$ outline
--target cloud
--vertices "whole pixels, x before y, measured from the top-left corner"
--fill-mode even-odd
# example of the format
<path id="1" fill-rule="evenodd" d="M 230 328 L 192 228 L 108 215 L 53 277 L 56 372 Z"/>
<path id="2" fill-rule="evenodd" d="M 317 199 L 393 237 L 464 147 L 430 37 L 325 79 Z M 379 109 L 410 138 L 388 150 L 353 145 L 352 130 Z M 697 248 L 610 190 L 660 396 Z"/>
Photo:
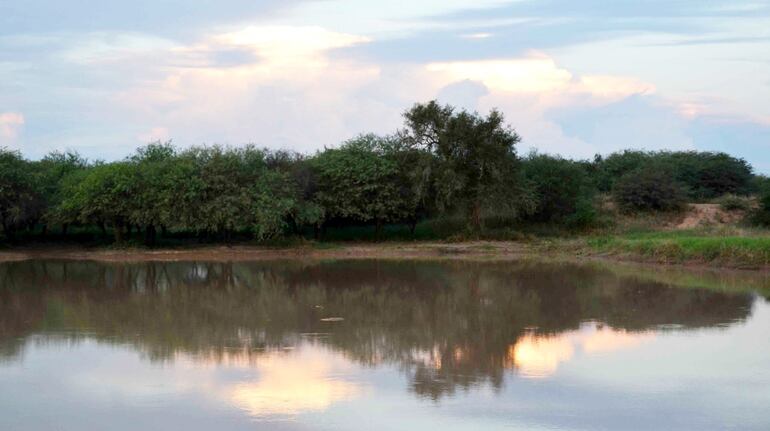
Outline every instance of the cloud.
<path id="1" fill-rule="evenodd" d="M 725 0 L 704 3 L 655 0 L 606 2 L 597 0 L 577 3 L 561 0 L 486 0 L 474 3 L 463 0 L 414 2 L 395 8 L 389 4 L 351 0 L 264 2 L 237 0 L 212 8 L 200 0 L 192 0 L 180 15 L 181 0 L 154 2 L 139 0 L 131 5 L 95 4 L 89 1 L 31 0 L 22 7 L 9 1 L 0 5 L 0 90 L 4 104 L 35 118 L 34 124 L 12 126 L 17 145 L 34 158 L 53 148 L 78 148 L 92 157 L 120 158 L 150 140 L 171 138 L 183 145 L 206 143 L 255 144 L 311 152 L 363 132 L 390 133 L 402 125 L 401 113 L 414 103 L 434 99 L 480 112 L 499 107 L 523 138 L 522 151 L 530 147 L 575 157 L 586 157 L 631 146 L 647 148 L 735 148 L 763 167 L 764 125 L 768 117 L 764 69 L 753 63 L 740 69 L 709 58 L 725 54 L 736 43 L 742 49 L 728 54 L 761 62 L 762 41 L 769 36 L 762 24 L 770 11 L 762 3 L 740 8 Z M 717 54 L 689 41 L 719 42 Z M 741 78 L 723 83 L 728 73 Z"/>
<path id="2" fill-rule="evenodd" d="M 105 31 L 120 32 L 137 32 L 186 38 L 196 38 L 202 28 L 227 25 L 248 20 L 265 19 L 300 2 L 296 0 L 230 0 L 214 4 L 207 0 L 136 0 L 129 2 L 97 2 L 89 0 L 26 0 L 22 2 L 6 1 L 0 3 L 0 34 L 60 33 L 80 33 Z"/>
<path id="3" fill-rule="evenodd" d="M 145 132 L 138 135 L 137 137 L 139 141 L 146 143 L 161 141 L 168 141 L 171 135 L 168 128 L 164 127 L 153 127 L 153 128 Z"/>
<path id="4" fill-rule="evenodd" d="M 438 93 L 436 98 L 442 103 L 447 104 L 470 111 L 477 111 L 479 100 L 483 97 L 489 94 L 489 90 L 483 83 L 469 79 L 465 79 L 448 85 L 442 88 Z"/>
<path id="5" fill-rule="evenodd" d="M 509 366 L 516 369 L 520 375 L 530 378 L 540 378 L 549 377 L 556 373 L 561 365 L 580 356 L 588 356 L 635 348 L 643 343 L 653 340 L 655 335 L 649 332 L 636 333 L 588 324 L 575 331 L 571 331 L 551 336 L 539 336 L 532 334 L 527 334 L 519 339 L 516 343 L 509 348 Z"/>
<path id="6" fill-rule="evenodd" d="M 555 108 L 545 113 L 546 118 L 558 125 L 566 135 L 590 144 L 596 153 L 607 153 L 628 148 L 654 150 L 688 150 L 695 149 L 695 143 L 692 137 L 687 133 L 688 121 L 655 96 L 648 96 L 637 94 L 609 104 L 593 107 L 583 105 Z"/>
<path id="7" fill-rule="evenodd" d="M 472 61 L 433 63 L 426 65 L 429 71 L 446 75 L 448 79 L 453 80 L 468 79 L 483 82 L 487 87 L 502 91 L 508 91 L 520 93 L 538 93 L 564 90 L 569 86 L 572 76 L 568 71 L 556 67 L 554 61 L 547 56 L 534 54 L 524 58 L 500 60 Z"/>
<path id="8" fill-rule="evenodd" d="M 232 403 L 252 416 L 262 418 L 276 416 L 295 416 L 299 414 L 326 410 L 336 403 L 358 397 L 362 394 L 362 388 L 358 385 L 338 378 L 333 373 L 341 368 L 350 366 L 333 355 L 314 349 L 302 349 L 294 354 L 271 354 L 261 358 L 254 366 L 259 373 L 259 379 L 254 381 L 244 381 L 234 385 L 229 395 Z"/>
<path id="9" fill-rule="evenodd" d="M 25 119 L 22 114 L 14 112 L 5 112 L 0 114 L 0 142 L 7 140 L 8 141 L 14 140 L 18 135 L 19 130 L 25 123 Z"/>

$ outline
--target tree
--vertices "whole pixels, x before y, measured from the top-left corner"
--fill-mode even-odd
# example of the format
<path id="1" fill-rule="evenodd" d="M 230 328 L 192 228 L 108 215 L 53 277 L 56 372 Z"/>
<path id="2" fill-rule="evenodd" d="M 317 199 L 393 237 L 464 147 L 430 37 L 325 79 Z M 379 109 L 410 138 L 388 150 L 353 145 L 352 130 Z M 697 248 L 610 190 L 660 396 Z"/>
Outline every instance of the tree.
<path id="1" fill-rule="evenodd" d="M 72 178 L 89 168 L 88 161 L 75 152 L 69 151 L 65 152 L 53 151 L 45 156 L 41 161 L 35 163 L 35 170 L 37 174 L 38 191 L 40 191 L 44 207 L 42 217 L 44 233 L 50 224 L 59 223 L 65 226 L 77 220 L 77 215 L 63 211 L 61 205 L 67 195 L 66 187 L 70 186 L 68 178 Z"/>
<path id="2" fill-rule="evenodd" d="M 292 203 L 286 218 L 286 222 L 294 234 L 300 234 L 303 226 L 312 226 L 318 236 L 319 229 L 325 218 L 325 209 L 314 199 L 318 188 L 318 179 L 311 163 L 311 159 L 299 153 L 288 151 L 281 150 L 266 153 L 266 162 L 269 170 L 283 174 L 282 193 L 292 193 Z"/>
<path id="3" fill-rule="evenodd" d="M 537 203 L 534 211 L 529 215 L 530 219 L 541 222 L 553 222 L 584 225 L 591 222 L 595 216 L 592 201 L 595 193 L 595 189 L 583 163 L 565 159 L 555 156 L 532 153 L 522 161 L 522 166 L 524 177 L 535 194 Z"/>
<path id="4" fill-rule="evenodd" d="M 751 192 L 753 174 L 751 166 L 744 160 L 730 156 L 724 153 L 691 151 L 683 152 L 648 152 L 627 150 L 622 152 L 612 154 L 606 158 L 597 157 L 595 162 L 597 173 L 597 185 L 601 191 L 610 191 L 618 179 L 629 172 L 644 167 L 651 169 L 664 169 L 671 173 L 676 181 L 683 186 L 684 190 L 691 199 L 712 199 L 727 194 L 745 195 Z"/>
<path id="5" fill-rule="evenodd" d="M 672 159 L 673 168 L 677 175 L 677 179 L 688 186 L 692 199 L 712 199 L 727 194 L 744 195 L 750 193 L 751 181 L 753 175 L 752 168 L 745 160 L 736 158 L 724 153 L 704 152 L 689 152 L 685 153 L 672 153 L 667 156 Z"/>
<path id="6" fill-rule="evenodd" d="M 409 206 L 402 198 L 398 181 L 398 166 L 395 160 L 385 154 L 389 139 L 371 135 L 363 135 L 346 142 L 339 148 L 326 150 L 318 154 L 311 162 L 318 181 L 318 189 L 314 198 L 324 209 L 327 218 L 334 218 L 365 222 L 375 222 L 378 238 L 384 222 L 406 219 Z"/>
<path id="7" fill-rule="evenodd" d="M 652 157 L 650 153 L 642 151 L 630 150 L 623 150 L 625 151 L 613 153 L 605 158 L 597 155 L 594 162 L 597 167 L 596 185 L 601 192 L 610 192 L 614 187 L 616 181 L 624 175 L 638 168 L 644 164 L 649 162 Z"/>
<path id="8" fill-rule="evenodd" d="M 124 238 L 124 233 L 133 211 L 133 196 L 137 193 L 136 166 L 128 161 L 106 164 L 99 164 L 87 172 L 79 183 L 75 186 L 75 190 L 62 203 L 63 208 L 78 211 L 80 222 L 98 224 L 109 223 L 113 229 L 116 242 L 121 243 Z"/>
<path id="9" fill-rule="evenodd" d="M 616 181 L 613 191 L 613 196 L 616 203 L 621 210 L 630 212 L 637 211 L 672 211 L 681 210 L 686 202 L 686 198 L 683 188 L 674 178 L 673 174 L 663 169 L 656 169 L 648 167 L 640 167 L 624 175 Z"/>
<path id="10" fill-rule="evenodd" d="M 34 178 L 29 163 L 21 157 L 20 153 L 0 148 L 0 224 L 7 239 L 13 242 L 17 229 L 40 215 L 40 197 L 36 190 Z"/>
<path id="11" fill-rule="evenodd" d="M 455 112 L 451 106 L 441 106 L 435 100 L 425 104 L 417 104 L 405 113 L 406 126 L 400 135 L 406 147 L 425 151 L 433 156 L 419 167 L 418 177 L 423 178 L 422 186 L 423 193 L 429 189 L 434 197 L 435 206 L 443 210 L 458 208 L 464 211 L 469 228 L 477 232 L 481 230 L 482 211 L 494 208 L 515 212 L 520 204 L 518 200 L 521 185 L 518 179 L 518 164 L 515 147 L 520 140 L 519 135 L 505 124 L 503 116 L 499 111 L 493 110 L 485 117 L 465 111 Z M 427 188 L 425 182 L 430 182 Z"/>
<path id="12" fill-rule="evenodd" d="M 174 167 L 176 160 L 176 151 L 170 142 L 163 143 L 157 142 L 138 149 L 136 154 L 128 160 L 136 166 L 135 191 L 131 198 L 130 222 L 144 227 L 146 245 L 154 245 L 158 226 L 168 226 L 175 221 L 182 190 L 181 185 L 187 179 L 178 175 L 178 171 Z"/>

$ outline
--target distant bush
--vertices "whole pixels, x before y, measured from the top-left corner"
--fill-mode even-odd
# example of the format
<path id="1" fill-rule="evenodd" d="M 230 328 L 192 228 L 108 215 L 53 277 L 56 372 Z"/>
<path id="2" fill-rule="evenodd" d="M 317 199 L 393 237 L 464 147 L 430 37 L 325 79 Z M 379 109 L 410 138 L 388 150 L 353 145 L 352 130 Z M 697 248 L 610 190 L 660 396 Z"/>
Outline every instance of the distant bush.
<path id="1" fill-rule="evenodd" d="M 686 196 L 682 187 L 674 178 L 672 174 L 665 170 L 649 166 L 638 168 L 622 176 L 615 184 L 613 191 L 613 198 L 619 209 L 625 212 L 648 211 L 677 211 L 683 209 L 686 202 Z"/>
<path id="2" fill-rule="evenodd" d="M 597 157 L 595 161 L 596 183 L 600 191 L 611 191 L 619 179 L 630 172 L 640 168 L 652 165 L 670 172 L 675 180 L 683 186 L 689 198 L 698 200 L 713 199 L 726 194 L 748 195 L 755 189 L 752 168 L 745 160 L 733 157 L 724 153 L 687 151 L 689 152 L 648 152 L 627 150 L 609 155 L 605 158 Z"/>
<path id="3" fill-rule="evenodd" d="M 576 228 L 584 227 L 593 224 L 596 218 L 596 211 L 593 205 L 593 197 L 595 193 L 595 188 L 587 172 L 585 164 L 549 155 L 532 154 L 522 161 L 522 167 L 525 178 L 536 197 L 536 205 L 534 210 L 527 218 L 531 220 L 542 222 L 557 222 Z"/>
<path id="4" fill-rule="evenodd" d="M 757 224 L 761 226 L 770 227 L 770 185 L 765 185 L 764 190 L 761 192 L 759 206 L 755 212 L 753 217 L 753 221 Z"/>
<path id="5" fill-rule="evenodd" d="M 691 152 L 660 153 L 661 162 L 668 164 L 675 174 L 675 178 L 681 183 L 687 186 L 690 197 L 694 199 L 712 199 L 727 194 L 748 195 L 751 191 L 751 182 L 753 177 L 752 168 L 745 160 L 733 157 L 724 153 L 689 151 Z"/>
<path id="6" fill-rule="evenodd" d="M 653 157 L 653 153 L 633 150 L 626 150 L 611 154 L 605 158 L 597 156 L 594 162 L 596 166 L 597 174 L 595 180 L 598 189 L 603 192 L 609 192 L 613 190 L 616 181 L 626 174 L 639 168 L 643 165 L 649 163 Z"/>
<path id="7" fill-rule="evenodd" d="M 751 199 L 745 196 L 729 195 L 725 195 L 715 200 L 723 210 L 728 211 L 747 211 L 751 209 Z"/>

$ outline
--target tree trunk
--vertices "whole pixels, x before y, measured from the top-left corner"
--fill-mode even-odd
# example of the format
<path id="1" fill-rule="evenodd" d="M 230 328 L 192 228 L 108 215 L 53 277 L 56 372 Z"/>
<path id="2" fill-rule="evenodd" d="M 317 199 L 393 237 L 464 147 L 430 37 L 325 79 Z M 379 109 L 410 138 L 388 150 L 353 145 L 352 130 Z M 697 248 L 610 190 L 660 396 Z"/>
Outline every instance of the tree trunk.
<path id="1" fill-rule="evenodd" d="M 411 220 L 409 223 L 410 233 L 413 238 L 415 235 L 417 220 L 415 219 L 416 220 Z"/>
<path id="2" fill-rule="evenodd" d="M 165 238 L 165 236 L 166 238 L 168 233 L 167 231 L 167 227 L 165 225 L 161 225 L 161 236 Z"/>
<path id="3" fill-rule="evenodd" d="M 15 232 L 13 227 L 9 224 L 8 225 L 4 219 L 2 222 L 3 231 L 5 235 L 8 242 L 13 243 L 15 239 Z"/>
<path id="4" fill-rule="evenodd" d="M 378 218 L 377 217 L 375 224 L 375 239 L 378 243 L 381 239 L 382 227 L 382 220 Z"/>
<path id="5" fill-rule="evenodd" d="M 47 224 L 43 224 L 41 234 L 44 239 L 47 236 L 48 228 Z"/>
<path id="6" fill-rule="evenodd" d="M 67 235 L 69 224 L 67 223 L 63 223 L 62 226 L 62 235 L 66 237 Z"/>
<path id="7" fill-rule="evenodd" d="M 123 233 L 123 224 L 116 220 L 113 226 L 113 230 L 115 242 L 119 244 L 122 243 L 124 238 Z"/>
<path id="8" fill-rule="evenodd" d="M 107 239 L 107 232 L 106 227 L 104 221 L 99 221 L 99 223 L 98 223 L 101 233 L 102 239 L 105 240 Z"/>
<path id="9" fill-rule="evenodd" d="M 156 233 L 156 229 L 154 225 L 150 224 L 145 227 L 145 245 L 150 247 L 155 245 Z"/>
<path id="10" fill-rule="evenodd" d="M 469 209 L 469 219 L 470 225 L 472 232 L 477 234 L 481 232 L 482 227 L 481 222 L 481 205 L 479 201 L 475 199 L 472 203 Z"/>

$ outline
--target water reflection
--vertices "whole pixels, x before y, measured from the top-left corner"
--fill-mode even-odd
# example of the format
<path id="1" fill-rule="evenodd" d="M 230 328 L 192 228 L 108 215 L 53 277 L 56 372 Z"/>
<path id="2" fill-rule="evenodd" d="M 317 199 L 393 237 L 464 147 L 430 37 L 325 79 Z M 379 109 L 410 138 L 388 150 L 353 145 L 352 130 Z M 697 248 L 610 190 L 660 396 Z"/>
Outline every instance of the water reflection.
<path id="1" fill-rule="evenodd" d="M 331 411 L 335 405 L 362 401 L 393 381 L 391 375 L 377 382 L 378 370 L 394 369 L 402 376 L 399 385 L 418 399 L 444 400 L 460 392 L 486 388 L 500 394 L 509 376 L 545 380 L 555 378 L 567 364 L 586 358 L 633 352 L 655 342 L 660 335 L 737 327 L 750 319 L 756 295 L 748 291 L 730 294 L 717 290 L 682 288 L 603 268 L 568 264 L 362 261 L 340 262 L 168 263 L 104 264 L 91 262 L 33 261 L 0 264 L 0 362 L 24 362 L 25 352 L 53 346 L 65 351 L 90 342 L 136 351 L 151 365 L 176 367 L 189 362 L 196 370 L 209 369 L 225 373 L 200 391 L 215 393 L 218 399 L 256 419 L 290 417 Z"/>
<path id="2" fill-rule="evenodd" d="M 560 363 L 568 361 L 578 354 L 584 354 L 589 355 L 594 353 L 609 352 L 622 349 L 629 349 L 655 337 L 652 331 L 634 333 L 590 323 L 575 331 L 569 331 L 554 335 L 539 335 L 531 333 L 525 335 L 509 348 L 509 365 L 520 372 L 524 377 L 540 378 L 550 376 L 556 372 Z"/>
<path id="3" fill-rule="evenodd" d="M 272 352 L 261 357 L 254 367 L 259 373 L 259 379 L 237 383 L 230 392 L 230 398 L 235 405 L 256 417 L 289 416 L 310 411 L 323 411 L 337 401 L 352 398 L 361 393 L 361 388 L 354 383 L 334 378 L 334 369 L 347 366 L 339 358 L 317 349 L 302 349 L 291 354 Z"/>

